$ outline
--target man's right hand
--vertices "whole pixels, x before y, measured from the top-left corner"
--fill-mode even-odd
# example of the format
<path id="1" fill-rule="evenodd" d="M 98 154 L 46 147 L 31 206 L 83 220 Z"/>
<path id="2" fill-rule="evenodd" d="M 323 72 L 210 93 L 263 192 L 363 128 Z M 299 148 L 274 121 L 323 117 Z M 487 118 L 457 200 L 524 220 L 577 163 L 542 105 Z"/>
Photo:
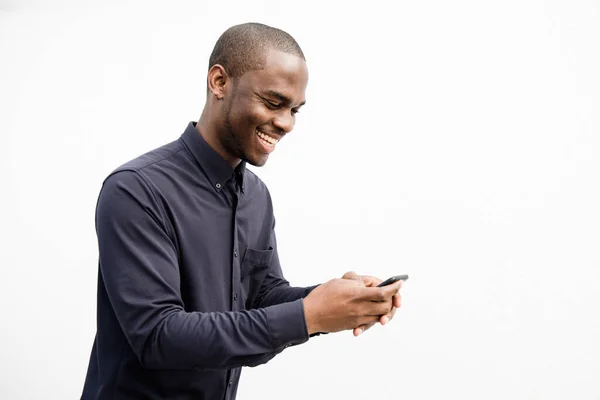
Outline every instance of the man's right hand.
<path id="1" fill-rule="evenodd" d="M 357 280 L 343 279 L 333 279 L 316 287 L 307 297 L 303 299 L 305 316 L 309 335 L 318 332 L 336 332 L 379 321 L 380 317 L 388 313 L 392 307 L 392 297 L 397 294 L 401 285 L 401 281 L 384 287 L 365 287 L 363 283 Z"/>

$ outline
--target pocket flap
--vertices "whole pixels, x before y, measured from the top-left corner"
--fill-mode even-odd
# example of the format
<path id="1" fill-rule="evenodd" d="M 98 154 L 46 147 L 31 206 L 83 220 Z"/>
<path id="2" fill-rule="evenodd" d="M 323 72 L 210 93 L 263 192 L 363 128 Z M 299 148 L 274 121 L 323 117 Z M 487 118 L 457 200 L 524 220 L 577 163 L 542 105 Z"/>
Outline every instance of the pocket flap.
<path id="1" fill-rule="evenodd" d="M 273 247 L 269 246 L 269 249 L 263 250 L 259 250 L 248 248 L 246 248 L 244 256 L 241 262 L 247 262 L 253 265 L 258 266 L 262 266 L 269 267 L 273 253 Z"/>

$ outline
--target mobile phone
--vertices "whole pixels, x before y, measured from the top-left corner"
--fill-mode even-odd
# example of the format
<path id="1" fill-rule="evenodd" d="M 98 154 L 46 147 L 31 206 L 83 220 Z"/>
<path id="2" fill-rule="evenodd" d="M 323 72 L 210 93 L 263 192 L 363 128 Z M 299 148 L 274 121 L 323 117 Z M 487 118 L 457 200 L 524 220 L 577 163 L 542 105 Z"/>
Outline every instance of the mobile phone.
<path id="1" fill-rule="evenodd" d="M 400 280 L 406 281 L 408 279 L 408 275 L 404 274 L 405 275 L 399 275 L 393 276 L 382 282 L 378 285 L 377 286 L 377 287 L 381 287 L 389 285 L 394 283 Z"/>

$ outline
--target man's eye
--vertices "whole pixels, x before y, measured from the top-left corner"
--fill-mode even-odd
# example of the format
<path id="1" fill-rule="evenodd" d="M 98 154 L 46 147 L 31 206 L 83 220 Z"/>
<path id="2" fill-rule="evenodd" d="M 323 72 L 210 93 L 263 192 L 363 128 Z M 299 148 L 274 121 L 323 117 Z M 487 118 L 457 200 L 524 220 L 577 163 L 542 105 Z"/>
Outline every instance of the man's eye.
<path id="1" fill-rule="evenodd" d="M 292 115 L 295 115 L 299 113 L 300 111 L 296 109 L 292 109 L 291 111 Z"/>
<path id="2" fill-rule="evenodd" d="M 279 108 L 280 104 L 269 101 L 266 101 L 266 105 L 267 104 L 269 108 L 273 108 L 274 109 Z"/>

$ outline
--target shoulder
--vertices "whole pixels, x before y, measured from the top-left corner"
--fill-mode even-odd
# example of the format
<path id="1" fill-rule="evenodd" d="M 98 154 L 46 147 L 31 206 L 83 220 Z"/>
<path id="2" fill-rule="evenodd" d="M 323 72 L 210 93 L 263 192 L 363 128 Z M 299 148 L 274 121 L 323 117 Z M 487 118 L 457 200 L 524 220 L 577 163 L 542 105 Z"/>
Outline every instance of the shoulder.
<path id="1" fill-rule="evenodd" d="M 135 204 L 143 207 L 156 206 L 156 201 L 152 183 L 148 173 L 151 169 L 167 169 L 172 168 L 171 160 L 177 156 L 184 148 L 180 140 L 176 140 L 147 152 L 121 165 L 108 174 L 103 181 L 98 201 L 98 206 L 105 205 L 109 205 L 113 207 L 126 204 Z"/>
<path id="2" fill-rule="evenodd" d="M 107 178 L 116 173 L 123 171 L 131 171 L 140 172 L 145 169 L 164 166 L 165 161 L 169 160 L 184 149 L 184 147 L 180 140 L 178 139 L 140 155 L 116 168 L 115 170 L 111 172 Z"/>
<path id="3" fill-rule="evenodd" d="M 140 191 L 142 189 L 149 189 L 151 170 L 165 170 L 173 168 L 173 161 L 179 158 L 179 154 L 184 151 L 184 146 L 179 139 L 142 154 L 124 163 L 116 168 L 107 175 L 102 183 L 102 191 L 128 188 L 132 190 Z"/>

